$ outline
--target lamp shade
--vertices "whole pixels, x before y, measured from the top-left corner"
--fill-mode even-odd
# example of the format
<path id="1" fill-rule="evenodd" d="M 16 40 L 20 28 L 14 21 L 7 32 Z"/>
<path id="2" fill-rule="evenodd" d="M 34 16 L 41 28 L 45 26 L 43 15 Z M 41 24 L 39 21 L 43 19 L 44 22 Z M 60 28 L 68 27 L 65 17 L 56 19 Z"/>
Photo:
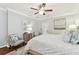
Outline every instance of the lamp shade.
<path id="1" fill-rule="evenodd" d="M 44 11 L 44 10 L 43 6 L 39 11 L 39 14 L 43 15 Z"/>
<path id="2" fill-rule="evenodd" d="M 77 29 L 77 25 L 75 24 L 71 24 L 73 25 L 69 25 L 69 30 L 76 30 Z"/>
<path id="3" fill-rule="evenodd" d="M 28 24 L 27 27 L 26 31 L 28 32 L 32 32 L 32 24 Z"/>
<path id="4" fill-rule="evenodd" d="M 45 12 L 43 11 L 39 11 L 39 15 L 40 13 L 41 15 Z"/>
<path id="5" fill-rule="evenodd" d="M 32 27 L 32 24 L 28 24 L 27 27 Z"/>

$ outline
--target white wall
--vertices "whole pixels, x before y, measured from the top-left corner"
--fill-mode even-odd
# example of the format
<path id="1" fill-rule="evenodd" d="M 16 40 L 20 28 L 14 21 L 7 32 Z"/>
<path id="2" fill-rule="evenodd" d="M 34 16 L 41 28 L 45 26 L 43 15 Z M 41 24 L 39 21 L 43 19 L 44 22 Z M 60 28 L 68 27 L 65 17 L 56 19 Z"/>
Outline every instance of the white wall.
<path id="1" fill-rule="evenodd" d="M 68 30 L 68 26 L 72 24 L 75 24 L 79 26 L 79 14 L 76 14 L 68 16 L 67 15 L 66 20 L 67 26 L 66 26 Z"/>
<path id="2" fill-rule="evenodd" d="M 17 35 L 22 37 L 23 31 L 23 26 L 22 21 L 27 19 L 26 18 L 26 17 L 11 10 L 8 10 L 8 35 L 11 34 L 17 34 Z"/>
<path id="3" fill-rule="evenodd" d="M 0 47 L 3 46 L 5 46 L 7 42 L 7 10 L 6 10 L 2 8 L 0 8 Z"/>
<path id="4" fill-rule="evenodd" d="M 25 23 L 27 24 L 25 25 L 32 24 L 32 31 L 36 33 L 37 34 L 42 31 L 41 30 L 40 28 L 41 26 L 41 21 L 39 20 L 33 19 L 29 17 L 26 17 L 26 19 L 22 20 L 23 28 L 27 26 L 24 26 L 24 22 Z M 25 30 L 22 31 L 25 32 Z"/>
<path id="5" fill-rule="evenodd" d="M 32 16 L 27 17 L 29 16 L 25 16 L 21 14 L 17 13 L 16 12 L 18 11 L 15 12 L 11 10 L 9 10 L 8 13 L 8 34 L 16 33 L 17 34 L 22 36 L 23 32 L 24 32 L 23 28 L 24 24 L 23 26 L 24 22 L 27 23 L 33 22 L 33 31 L 37 32 L 41 32 L 41 29 L 40 28 L 42 23 L 47 23 L 48 24 L 48 28 L 50 32 L 54 30 L 53 27 L 54 29 L 53 22 L 54 19 L 52 15 L 49 19 L 49 16 L 47 20 L 47 18 L 45 19 L 46 18 L 42 19 L 41 17 L 41 20 L 37 20 L 37 17 L 35 20 L 30 17 Z M 68 15 L 58 17 L 60 18 L 64 18 L 62 17 L 66 18 L 66 21 L 67 25 L 66 23 L 67 29 L 69 25 L 74 23 L 75 21 L 76 20 L 77 20 L 76 23 L 79 24 L 79 19 L 78 21 L 79 17 L 79 14 L 72 14 Z M 56 17 L 55 16 L 55 18 L 56 18 Z"/>
<path id="6" fill-rule="evenodd" d="M 24 23 L 28 24 L 32 23 L 33 25 L 33 31 L 38 31 L 40 29 L 36 28 L 40 25 L 37 26 L 38 23 L 33 19 L 29 16 L 29 17 L 25 15 L 24 15 L 21 13 L 17 11 L 10 9 L 8 9 L 8 35 L 12 34 L 16 34 L 21 37 L 22 37 L 24 32 L 25 32 L 24 28 L 24 26 L 25 28 Z"/>
<path id="7" fill-rule="evenodd" d="M 79 27 L 79 14 L 77 12 L 76 14 L 72 14 L 63 16 L 54 17 L 53 19 L 53 17 L 49 19 L 49 28 L 48 32 L 50 33 L 57 32 L 63 32 L 61 31 L 54 31 L 54 19 L 57 18 L 66 18 L 66 30 L 68 30 L 69 25 L 73 24 L 77 24 Z"/>

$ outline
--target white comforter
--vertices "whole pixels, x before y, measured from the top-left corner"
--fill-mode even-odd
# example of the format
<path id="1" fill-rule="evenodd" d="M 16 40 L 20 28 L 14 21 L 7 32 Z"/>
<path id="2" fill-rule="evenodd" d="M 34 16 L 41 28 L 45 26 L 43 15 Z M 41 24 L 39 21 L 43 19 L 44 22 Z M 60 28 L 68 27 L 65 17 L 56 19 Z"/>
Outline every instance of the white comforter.
<path id="1" fill-rule="evenodd" d="M 77 54 L 75 55 L 79 54 L 79 45 L 77 44 L 78 45 L 74 45 L 70 43 L 66 43 L 63 41 L 63 37 L 65 37 L 61 34 L 56 35 L 58 34 L 43 34 L 45 35 L 41 35 L 34 38 L 30 40 L 26 46 L 26 50 L 31 49 L 38 52 L 42 54 L 53 55 L 58 55 L 59 54 L 64 55 L 65 54 L 66 55 L 71 54 L 69 55 L 74 54 L 74 55 Z"/>

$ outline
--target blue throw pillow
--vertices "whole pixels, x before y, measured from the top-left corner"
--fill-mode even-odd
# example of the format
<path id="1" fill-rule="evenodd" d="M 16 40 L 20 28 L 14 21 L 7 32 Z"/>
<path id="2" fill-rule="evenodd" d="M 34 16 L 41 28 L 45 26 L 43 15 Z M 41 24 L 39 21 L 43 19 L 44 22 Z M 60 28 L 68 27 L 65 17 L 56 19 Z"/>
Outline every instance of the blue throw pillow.
<path id="1" fill-rule="evenodd" d="M 66 31 L 64 38 L 64 42 L 70 42 L 72 34 L 73 33 L 67 32 Z"/>
<path id="2" fill-rule="evenodd" d="M 71 41 L 72 44 L 77 44 L 79 41 L 79 33 L 77 32 L 73 32 L 73 35 Z"/>

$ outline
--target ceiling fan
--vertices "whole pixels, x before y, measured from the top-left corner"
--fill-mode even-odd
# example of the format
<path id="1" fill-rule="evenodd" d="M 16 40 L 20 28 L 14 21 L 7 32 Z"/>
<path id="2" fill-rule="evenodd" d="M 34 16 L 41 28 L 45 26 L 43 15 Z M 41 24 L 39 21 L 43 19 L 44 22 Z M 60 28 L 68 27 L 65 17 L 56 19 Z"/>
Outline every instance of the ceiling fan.
<path id="1" fill-rule="evenodd" d="M 36 10 L 37 12 L 33 14 L 39 14 L 37 13 L 44 15 L 46 15 L 45 12 L 52 12 L 54 10 L 50 9 L 46 9 L 46 3 L 41 3 L 43 4 L 38 5 L 38 9 L 36 8 L 31 7 L 30 9 Z"/>

